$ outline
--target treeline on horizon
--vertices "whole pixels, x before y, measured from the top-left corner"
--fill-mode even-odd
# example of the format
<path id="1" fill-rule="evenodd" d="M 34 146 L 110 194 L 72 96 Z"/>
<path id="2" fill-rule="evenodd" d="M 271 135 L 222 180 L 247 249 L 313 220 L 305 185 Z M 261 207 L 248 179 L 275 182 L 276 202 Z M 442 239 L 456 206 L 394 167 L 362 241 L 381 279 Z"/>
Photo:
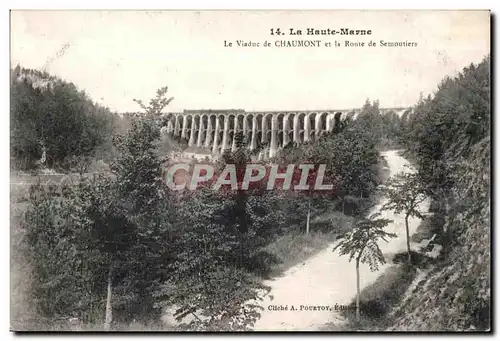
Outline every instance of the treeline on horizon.
<path id="1" fill-rule="evenodd" d="M 43 167 L 67 171 L 75 171 L 82 168 L 88 167 L 93 159 L 103 159 L 108 161 L 113 151 L 112 142 L 112 135 L 118 132 L 125 132 L 131 124 L 127 118 L 122 118 L 108 109 L 92 101 L 86 93 L 80 90 L 73 84 L 51 75 L 44 71 L 23 68 L 18 65 L 10 71 L 10 127 L 11 165 L 13 169 L 26 170 L 35 170 Z"/>
<path id="2" fill-rule="evenodd" d="M 244 330 L 250 328 L 259 316 L 258 302 L 268 289 L 262 283 L 272 266 L 281 261 L 265 250 L 278 238 L 291 232 L 302 231 L 312 215 L 336 212 L 345 219 L 330 221 L 323 229 L 340 233 L 352 228 L 351 220 L 361 218 L 371 206 L 373 193 L 382 180 L 380 149 L 406 146 L 408 157 L 415 162 L 421 181 L 446 224 L 457 224 L 461 227 L 450 229 L 436 223 L 436 231 L 447 245 L 445 262 L 450 260 L 469 241 L 483 251 L 483 259 L 474 266 L 469 256 L 460 255 L 465 270 L 473 266 L 476 272 L 465 274 L 472 288 L 463 294 L 461 317 L 466 314 L 465 325 L 477 317 L 464 308 L 473 304 L 479 309 L 490 300 L 485 290 L 489 244 L 482 243 L 490 228 L 483 223 L 489 216 L 489 182 L 483 178 L 489 175 L 489 56 L 481 64 L 468 66 L 458 77 L 444 79 L 435 94 L 419 101 L 412 112 L 406 112 L 401 118 L 394 113 L 380 114 L 378 101 L 367 101 L 356 119 L 349 115 L 340 127 L 312 142 L 300 146 L 288 145 L 272 162 L 281 163 L 313 162 L 327 165 L 326 178 L 334 179 L 336 190 L 325 195 L 298 195 L 255 188 L 252 192 L 197 190 L 180 198 L 169 190 L 161 179 L 161 165 L 166 161 L 165 152 L 159 152 L 160 128 L 155 119 L 168 103 L 167 88 L 161 88 L 148 105 L 140 104 L 145 114 L 142 119 L 134 120 L 126 133 L 117 135 L 110 143 L 114 151 L 109 163 L 112 176 L 104 174 L 76 185 L 59 188 L 34 186 L 30 189 L 26 213 L 20 222 L 15 244 L 29 288 L 27 298 L 33 307 L 16 318 L 32 328 L 63 328 L 68 319 L 75 318 L 91 328 L 107 330 L 139 321 L 145 325 L 159 325 L 165 308 L 176 307 L 175 315 L 186 323 L 181 328 L 192 330 Z M 253 156 L 239 135 L 237 151 L 224 153 L 218 164 L 232 163 L 243 169 Z M 30 100 L 16 99 L 23 112 L 32 112 L 32 93 L 19 91 L 15 94 L 26 93 Z M 474 205 L 453 205 L 454 193 L 475 199 Z M 455 214 L 464 214 L 464 220 L 452 220 Z M 470 240 L 480 232 L 483 239 Z"/>

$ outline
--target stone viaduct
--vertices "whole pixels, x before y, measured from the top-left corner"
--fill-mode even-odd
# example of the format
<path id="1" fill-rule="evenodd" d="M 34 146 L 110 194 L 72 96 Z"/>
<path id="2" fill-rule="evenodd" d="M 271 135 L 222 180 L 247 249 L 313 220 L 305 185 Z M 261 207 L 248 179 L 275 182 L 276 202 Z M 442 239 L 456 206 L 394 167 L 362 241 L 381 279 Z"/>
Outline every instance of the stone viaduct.
<path id="1" fill-rule="evenodd" d="M 341 119 L 345 119 L 346 115 L 356 116 L 361 109 L 347 110 L 303 111 L 282 111 L 250 112 L 241 109 L 237 110 L 185 110 L 181 113 L 168 113 L 163 116 L 163 126 L 162 131 L 168 134 L 188 141 L 189 146 L 201 147 L 211 151 L 214 156 L 227 149 L 235 150 L 236 146 L 234 137 L 237 132 L 242 132 L 250 150 L 254 150 L 260 145 L 265 145 L 270 157 L 275 156 L 278 150 L 293 141 L 298 144 L 311 141 L 334 128 L 334 117 L 336 113 L 342 113 Z M 392 110 L 401 115 L 408 108 L 388 108 L 379 110 L 382 114 Z"/>

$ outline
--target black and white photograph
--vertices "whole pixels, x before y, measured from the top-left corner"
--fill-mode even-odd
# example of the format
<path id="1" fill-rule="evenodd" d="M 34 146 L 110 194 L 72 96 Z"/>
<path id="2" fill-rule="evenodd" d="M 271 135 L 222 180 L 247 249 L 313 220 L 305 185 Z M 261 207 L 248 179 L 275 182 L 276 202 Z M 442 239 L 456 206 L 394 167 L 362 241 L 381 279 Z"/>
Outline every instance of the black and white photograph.
<path id="1" fill-rule="evenodd" d="M 491 135 L 492 130 L 491 59 L 492 14 L 489 9 L 465 10 L 10 10 L 10 160 L 10 332 L 179 332 L 316 332 L 325 333 L 380 332 L 454 332 L 483 333 L 492 332 Z"/>

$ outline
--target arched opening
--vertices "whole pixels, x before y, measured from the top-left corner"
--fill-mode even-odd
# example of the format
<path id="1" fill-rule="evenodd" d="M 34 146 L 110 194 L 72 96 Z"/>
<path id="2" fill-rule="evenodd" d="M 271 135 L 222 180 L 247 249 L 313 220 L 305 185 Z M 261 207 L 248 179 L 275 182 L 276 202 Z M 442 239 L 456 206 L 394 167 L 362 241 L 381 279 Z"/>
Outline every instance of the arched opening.
<path id="1" fill-rule="evenodd" d="M 201 121 L 200 128 L 201 129 L 204 131 L 207 129 L 208 125 L 209 118 L 208 115 L 202 115 L 201 118 L 200 123 Z"/>
<path id="2" fill-rule="evenodd" d="M 224 127 L 225 117 L 224 115 L 219 115 L 217 118 L 219 126 L 219 131 L 223 131 Z M 216 128 L 214 125 L 214 129 Z M 220 141 L 219 142 L 220 144 Z"/>
<path id="3" fill-rule="evenodd" d="M 255 129 L 258 133 L 258 131 L 262 131 L 263 117 L 263 115 L 261 114 L 257 114 L 256 117 L 256 125 Z"/>
<path id="4" fill-rule="evenodd" d="M 183 137 L 184 142 L 188 143 L 191 135 L 191 131 L 193 128 L 193 119 L 191 115 L 187 115 L 184 122 L 185 126 L 185 134 Z M 183 130 L 184 132 L 184 129 Z"/>
<path id="5" fill-rule="evenodd" d="M 320 114 L 320 120 L 319 129 L 321 133 L 322 133 L 327 130 L 327 125 L 328 113 L 324 112 L 325 113 Z M 319 135 L 321 135 L 320 133 Z"/>
<path id="6" fill-rule="evenodd" d="M 269 130 L 265 132 L 265 142 L 269 144 L 270 144 L 271 140 L 271 136 L 272 134 L 271 130 Z"/>
<path id="7" fill-rule="evenodd" d="M 215 130 L 213 130 L 215 129 L 211 130 L 210 135 L 209 133 L 210 139 L 210 143 L 212 146 L 215 142 Z M 207 147 L 211 147 L 209 146 L 211 145 L 207 146 Z"/>
<path id="8" fill-rule="evenodd" d="M 287 131 L 293 131 L 294 127 L 294 114 L 287 114 L 285 120 L 285 125 L 284 130 Z"/>
<path id="9" fill-rule="evenodd" d="M 309 123 L 309 132 L 315 132 L 316 130 L 316 124 L 315 126 L 316 120 L 316 113 L 310 113 L 307 117 L 307 119 Z"/>
<path id="10" fill-rule="evenodd" d="M 186 129 L 187 129 L 191 130 L 192 128 L 193 123 L 193 119 L 192 115 L 187 115 L 185 118 Z"/>
<path id="11" fill-rule="evenodd" d="M 244 117 L 244 124 L 243 126 L 244 134 L 248 136 L 251 136 L 251 133 L 253 129 L 253 116 L 252 114 L 248 114 L 248 115 Z"/>
<path id="12" fill-rule="evenodd" d="M 228 133 L 228 138 L 226 146 L 227 149 L 231 150 L 233 146 L 234 143 L 235 145 L 235 138 L 236 134 L 234 130 L 230 130 Z"/>
<path id="13" fill-rule="evenodd" d="M 305 120 L 306 116 L 305 113 L 301 113 L 297 116 L 298 124 L 298 129 L 302 131 L 303 130 L 305 130 Z"/>
<path id="14" fill-rule="evenodd" d="M 235 129 L 235 115 L 231 114 L 226 118 L 229 120 L 228 125 L 230 131 Z"/>
<path id="15" fill-rule="evenodd" d="M 277 138 L 278 138 L 277 145 L 278 149 L 279 148 L 284 146 L 284 134 L 283 130 L 279 130 Z"/>
<path id="16" fill-rule="evenodd" d="M 277 117 L 277 130 L 284 130 L 285 120 L 285 114 L 283 113 L 279 113 Z"/>
<path id="17" fill-rule="evenodd" d="M 184 117 L 182 115 L 178 115 L 176 118 L 175 132 L 175 136 L 180 136 L 182 132 L 182 128 L 184 123 Z"/>
<path id="18" fill-rule="evenodd" d="M 216 115 L 210 115 L 209 118 L 209 125 L 210 125 L 212 130 L 215 130 L 216 126 L 216 123 L 217 119 Z M 208 126 L 207 127 L 208 129 Z"/>
<path id="19" fill-rule="evenodd" d="M 310 131 L 309 134 L 309 142 L 314 142 L 315 140 L 316 135 L 314 131 Z"/>
<path id="20" fill-rule="evenodd" d="M 261 146 L 262 144 L 262 140 L 263 136 L 262 131 L 260 131 L 260 130 L 256 132 L 256 137 L 255 139 L 257 147 Z"/>
<path id="21" fill-rule="evenodd" d="M 262 130 L 265 131 L 271 130 L 271 122 L 272 118 L 271 114 L 265 114 L 263 117 L 262 126 Z"/>
<path id="22" fill-rule="evenodd" d="M 221 148 L 223 139 L 223 134 L 224 134 L 222 129 L 221 128 L 217 134 L 218 134 L 218 139 L 217 150 L 219 150 Z"/>
<path id="23" fill-rule="evenodd" d="M 194 142 L 196 145 L 198 137 L 200 128 L 200 122 L 201 120 L 199 115 L 195 115 L 193 119 L 193 128 L 191 129 L 194 129 Z"/>
<path id="24" fill-rule="evenodd" d="M 235 128 L 235 132 L 241 131 L 243 130 L 244 120 L 244 115 L 241 114 L 237 116 L 237 124 Z"/>

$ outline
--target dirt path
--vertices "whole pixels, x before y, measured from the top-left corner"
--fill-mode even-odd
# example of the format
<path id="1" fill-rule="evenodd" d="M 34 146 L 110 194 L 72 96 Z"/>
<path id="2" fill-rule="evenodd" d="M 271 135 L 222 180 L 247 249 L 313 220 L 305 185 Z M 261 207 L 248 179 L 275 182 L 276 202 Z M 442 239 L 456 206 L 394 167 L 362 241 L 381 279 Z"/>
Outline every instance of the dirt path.
<path id="1" fill-rule="evenodd" d="M 302 331 L 317 330 L 326 323 L 341 322 L 340 316 L 335 310 L 335 304 L 349 306 L 356 294 L 356 275 L 354 263 L 350 263 L 347 256 L 340 256 L 332 251 L 334 244 L 330 244 L 327 248 L 305 262 L 288 270 L 283 276 L 265 283 L 271 287 L 270 297 L 260 304 L 264 307 L 261 317 L 254 326 L 254 330 L 285 331 Z M 384 211 L 381 216 L 395 221 L 387 227 L 388 231 L 396 233 L 398 237 L 380 245 L 384 254 L 392 254 L 406 250 L 404 217 L 393 212 Z M 382 153 L 388 162 L 391 176 L 403 171 L 409 171 L 404 166 L 409 164 L 396 150 Z M 368 265 L 362 264 L 360 268 L 361 277 L 360 284 L 362 289 L 373 283 L 376 279 L 389 265 L 381 266 L 378 272 L 371 272 Z M 414 218 L 409 221 L 411 235 L 415 232 L 421 220 Z M 374 208 L 372 213 L 379 211 L 386 198 L 381 198 L 380 202 Z M 428 208 L 428 201 L 421 204 L 421 208 L 425 213 Z M 314 310 L 313 306 L 319 306 Z"/>

